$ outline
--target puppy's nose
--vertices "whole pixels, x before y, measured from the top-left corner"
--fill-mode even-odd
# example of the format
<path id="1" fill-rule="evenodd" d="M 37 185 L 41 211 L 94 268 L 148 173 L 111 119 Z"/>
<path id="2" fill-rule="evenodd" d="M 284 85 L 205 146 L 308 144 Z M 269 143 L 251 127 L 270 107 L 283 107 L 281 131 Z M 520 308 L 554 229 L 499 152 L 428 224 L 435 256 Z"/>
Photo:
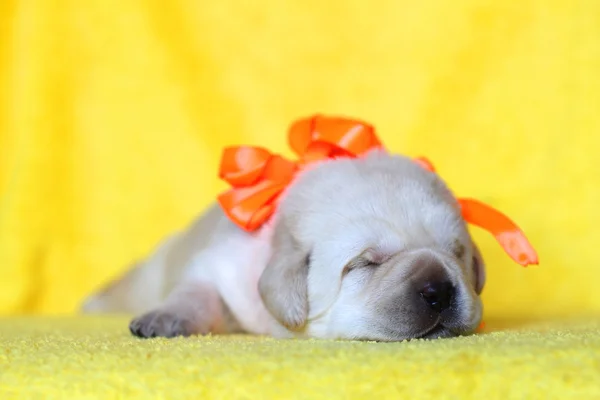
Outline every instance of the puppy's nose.
<path id="1" fill-rule="evenodd" d="M 440 313 L 450 307 L 454 295 L 455 289 L 451 283 L 447 281 L 435 281 L 426 283 L 420 292 L 421 296 L 428 306 L 428 307 L 437 312 Z"/>

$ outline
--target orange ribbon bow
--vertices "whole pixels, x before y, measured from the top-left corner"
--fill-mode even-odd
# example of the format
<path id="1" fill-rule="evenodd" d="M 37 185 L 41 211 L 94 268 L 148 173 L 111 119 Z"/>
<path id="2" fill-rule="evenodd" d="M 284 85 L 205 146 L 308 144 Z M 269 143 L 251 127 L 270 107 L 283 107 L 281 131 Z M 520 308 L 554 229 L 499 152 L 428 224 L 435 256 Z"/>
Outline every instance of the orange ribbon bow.
<path id="1" fill-rule="evenodd" d="M 372 126 L 359 120 L 318 116 L 298 120 L 291 126 L 288 137 L 290 146 L 299 157 L 298 162 L 293 162 L 260 147 L 231 147 L 224 150 L 220 167 L 219 176 L 231 185 L 232 189 L 218 196 L 218 201 L 226 214 L 233 222 L 246 231 L 251 232 L 262 226 L 275 212 L 282 193 L 292 181 L 298 171 L 303 165 L 320 160 L 341 157 L 357 157 L 382 146 Z M 524 234 L 514 222 L 494 208 L 476 200 L 460 198 L 458 200 L 465 221 L 484 229 L 491 233 L 509 256 L 516 262 L 524 266 L 538 263 L 538 256 Z M 435 174 L 434 166 L 424 157 L 413 160 L 426 169 Z"/>

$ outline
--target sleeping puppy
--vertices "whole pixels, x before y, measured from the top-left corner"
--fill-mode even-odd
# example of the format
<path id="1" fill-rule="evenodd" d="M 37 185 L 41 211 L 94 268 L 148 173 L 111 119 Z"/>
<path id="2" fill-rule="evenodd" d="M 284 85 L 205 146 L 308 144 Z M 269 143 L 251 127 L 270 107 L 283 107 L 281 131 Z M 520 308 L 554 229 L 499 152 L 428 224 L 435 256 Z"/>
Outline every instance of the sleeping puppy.
<path id="1" fill-rule="evenodd" d="M 199 334 L 244 332 L 282 337 L 398 341 L 414 338 L 438 338 L 472 333 L 480 322 L 482 314 L 481 294 L 485 278 L 483 260 L 467 229 L 455 198 L 438 176 L 424 169 L 410 159 L 375 150 L 363 157 L 328 160 L 313 164 L 303 170 L 286 192 L 275 216 L 256 233 L 246 233 L 231 222 L 215 205 L 185 232 L 166 239 L 151 257 L 137 265 L 123 277 L 86 301 L 83 311 L 138 314 L 130 323 L 131 333 L 142 338 L 186 336 Z"/>

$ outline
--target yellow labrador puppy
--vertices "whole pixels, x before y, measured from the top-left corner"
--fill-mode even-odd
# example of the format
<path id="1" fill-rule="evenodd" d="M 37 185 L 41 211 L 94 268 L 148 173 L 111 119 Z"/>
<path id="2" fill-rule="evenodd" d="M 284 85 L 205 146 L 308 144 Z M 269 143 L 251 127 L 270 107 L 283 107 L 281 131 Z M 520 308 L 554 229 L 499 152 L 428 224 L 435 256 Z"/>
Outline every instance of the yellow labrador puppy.
<path id="1" fill-rule="evenodd" d="M 140 337 L 169 337 L 211 333 L 245 332 L 283 337 L 300 337 L 394 341 L 416 338 L 450 337 L 473 332 L 481 321 L 482 306 L 479 296 L 484 285 L 485 276 L 483 260 L 467 229 L 455 198 L 436 174 L 427 171 L 410 159 L 375 150 L 361 158 L 328 160 L 316 163 L 302 172 L 286 193 L 274 218 L 257 233 L 246 233 L 231 222 L 216 205 L 185 231 L 165 240 L 151 257 L 137 265 L 123 277 L 85 302 L 85 312 L 133 313 L 138 315 L 130 324 L 131 333 Z"/>

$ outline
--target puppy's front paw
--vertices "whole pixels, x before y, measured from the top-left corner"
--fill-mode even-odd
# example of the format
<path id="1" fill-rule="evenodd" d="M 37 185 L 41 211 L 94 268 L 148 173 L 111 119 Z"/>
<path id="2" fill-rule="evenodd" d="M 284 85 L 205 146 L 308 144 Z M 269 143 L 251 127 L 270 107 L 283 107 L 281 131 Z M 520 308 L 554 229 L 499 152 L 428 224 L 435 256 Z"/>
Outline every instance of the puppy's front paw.
<path id="1" fill-rule="evenodd" d="M 129 326 L 131 333 L 136 336 L 143 338 L 162 337 L 171 338 L 179 336 L 189 336 L 198 333 L 192 321 L 178 314 L 171 311 L 157 310 L 145 314 L 132 320 Z"/>

